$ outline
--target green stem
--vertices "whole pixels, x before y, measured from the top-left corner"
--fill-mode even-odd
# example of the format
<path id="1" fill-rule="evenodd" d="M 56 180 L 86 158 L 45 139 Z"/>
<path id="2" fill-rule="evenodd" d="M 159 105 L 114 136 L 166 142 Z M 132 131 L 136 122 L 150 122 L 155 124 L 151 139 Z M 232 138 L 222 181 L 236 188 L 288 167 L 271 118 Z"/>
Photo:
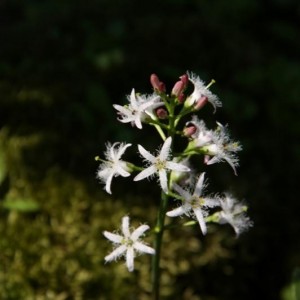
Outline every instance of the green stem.
<path id="1" fill-rule="evenodd" d="M 157 223 L 155 229 L 155 233 L 156 235 L 154 241 L 154 248 L 156 252 L 152 259 L 152 276 L 153 300 L 160 300 L 160 268 L 161 248 L 165 227 L 164 225 L 169 196 L 162 191 L 161 194 L 161 198 L 160 205 L 157 218 Z M 171 153 L 173 150 L 173 144 L 174 136 L 176 132 L 176 126 L 175 122 L 176 116 L 174 116 L 175 101 L 171 101 L 169 104 L 168 101 L 164 101 L 169 114 L 168 135 L 172 137 Z M 170 191 L 170 174 L 168 174 L 168 187 Z"/>
<path id="2" fill-rule="evenodd" d="M 154 256 L 152 258 L 152 280 L 153 296 L 153 300 L 159 300 L 160 296 L 160 267 L 161 247 L 164 230 L 164 224 L 168 201 L 168 195 L 167 195 L 163 192 L 162 191 L 160 206 L 157 218 L 157 223 L 155 228 L 155 232 L 156 236 L 154 242 L 154 247 L 156 252 Z"/>
<path id="3" fill-rule="evenodd" d="M 166 137 L 163 131 L 159 125 L 155 124 L 152 125 L 156 128 L 156 129 L 163 140 L 164 142 L 166 139 Z"/>

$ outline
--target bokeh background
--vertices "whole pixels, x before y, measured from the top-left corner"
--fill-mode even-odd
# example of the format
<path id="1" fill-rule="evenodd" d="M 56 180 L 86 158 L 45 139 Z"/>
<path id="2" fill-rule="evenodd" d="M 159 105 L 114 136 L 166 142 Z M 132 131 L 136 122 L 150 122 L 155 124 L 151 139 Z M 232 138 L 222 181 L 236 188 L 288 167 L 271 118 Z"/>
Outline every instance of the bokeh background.
<path id="1" fill-rule="evenodd" d="M 133 86 L 141 93 L 151 93 L 149 74 L 157 73 L 170 89 L 179 76 L 188 70 L 196 72 L 208 83 L 213 77 L 217 82 L 211 89 L 222 99 L 223 107 L 213 117 L 211 107 L 203 109 L 203 117 L 209 121 L 216 119 L 222 123 L 228 123 L 233 138 L 241 141 L 244 149 L 240 156 L 239 176 L 235 177 L 227 164 L 214 165 L 208 170 L 211 186 L 219 191 L 229 190 L 249 204 L 249 214 L 256 226 L 236 240 L 230 227 L 211 225 L 207 236 L 203 237 L 197 227 L 173 230 L 166 234 L 162 263 L 162 299 L 198 299 L 213 300 L 254 299 L 295 300 L 300 294 L 300 245 L 299 241 L 300 225 L 299 173 L 300 151 L 299 139 L 300 133 L 299 102 L 300 88 L 300 44 L 299 33 L 300 3 L 296 0 L 217 0 L 213 1 L 189 0 L 142 1 L 132 0 L 113 1 L 1 0 L 0 6 L 0 298 L 5 300 L 34 299 L 76 300 L 111 299 L 150 299 L 149 258 L 143 255 L 136 260 L 136 272 L 129 275 L 122 262 L 104 266 L 103 257 L 111 250 L 101 231 L 118 228 L 122 215 L 129 213 L 135 226 L 144 221 L 153 226 L 159 197 L 155 182 L 143 182 L 131 186 L 131 180 L 119 178 L 113 182 L 113 196 L 107 195 L 94 177 L 97 167 L 94 157 L 103 153 L 106 141 L 126 141 L 156 148 L 160 141 L 150 129 L 140 131 L 117 122 L 112 103 L 124 103 Z M 130 152 L 127 159 L 136 158 L 136 153 Z"/>

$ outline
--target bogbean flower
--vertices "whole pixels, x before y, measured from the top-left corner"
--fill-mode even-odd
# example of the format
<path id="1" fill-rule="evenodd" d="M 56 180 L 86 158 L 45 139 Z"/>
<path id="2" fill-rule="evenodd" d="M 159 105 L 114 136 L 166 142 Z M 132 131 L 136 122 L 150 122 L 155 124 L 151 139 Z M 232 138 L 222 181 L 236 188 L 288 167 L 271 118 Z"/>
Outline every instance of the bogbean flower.
<path id="1" fill-rule="evenodd" d="M 126 177 L 130 176 L 130 172 L 131 170 L 127 162 L 121 160 L 121 157 L 124 153 L 127 148 L 131 146 L 131 144 L 126 144 L 117 142 L 112 145 L 108 142 L 106 151 L 104 154 L 106 159 L 100 165 L 97 172 L 97 178 L 101 180 L 105 185 L 105 189 L 107 193 L 111 194 L 111 184 L 113 177 L 121 176 Z"/>
<path id="2" fill-rule="evenodd" d="M 216 95 L 213 94 L 205 84 L 200 78 L 200 77 L 196 75 L 193 73 L 188 73 L 188 78 L 190 82 L 194 85 L 194 89 L 192 94 L 187 98 L 185 102 L 185 106 L 194 106 L 199 109 L 207 102 L 212 103 L 210 104 L 214 107 L 214 111 L 216 111 L 216 108 L 222 106 L 222 104 Z"/>
<path id="3" fill-rule="evenodd" d="M 120 116 L 119 121 L 123 123 L 130 123 L 140 129 L 142 129 L 142 124 L 146 119 L 150 117 L 150 118 L 155 119 L 154 109 L 160 106 L 162 106 L 165 104 L 159 99 L 161 98 L 157 94 L 153 94 L 148 96 L 144 95 L 137 95 L 133 88 L 131 94 L 127 97 L 129 101 L 129 104 L 125 106 L 117 105 L 119 104 L 114 104 L 113 106 L 118 112 Z"/>
<path id="4" fill-rule="evenodd" d="M 243 203 L 239 202 L 231 195 L 227 193 L 224 198 L 220 198 L 220 203 L 222 210 L 219 214 L 219 223 L 222 224 L 229 223 L 233 228 L 237 236 L 238 236 L 243 232 L 245 231 L 250 227 L 254 225 L 248 216 L 246 216 L 245 212 L 247 208 Z"/>
<path id="5" fill-rule="evenodd" d="M 195 126 L 194 132 L 191 136 L 192 140 L 189 146 L 191 148 L 197 148 L 202 151 L 205 155 L 205 163 L 208 165 L 225 161 L 231 166 L 236 176 L 237 175 L 236 168 L 238 165 L 238 159 L 235 153 L 243 149 L 238 142 L 233 142 L 230 138 L 228 132 L 227 127 L 217 122 L 218 126 L 216 130 L 212 131 L 207 129 L 205 123 L 201 120 L 200 122 L 195 115 L 192 121 L 187 124 Z"/>
<path id="6" fill-rule="evenodd" d="M 124 256 L 126 260 L 126 264 L 129 272 L 132 272 L 134 269 L 134 260 L 136 253 L 139 254 L 145 253 L 153 255 L 155 254 L 155 250 L 145 244 L 141 240 L 141 236 L 149 229 L 149 225 L 142 225 L 135 229 L 131 233 L 129 226 L 129 218 L 130 217 L 126 216 L 122 218 L 122 225 L 121 229 L 122 231 L 122 235 L 105 231 L 103 233 L 105 237 L 113 243 L 115 247 L 113 251 L 108 255 L 104 258 L 106 262 L 110 262 L 119 258 L 120 257 Z"/>
<path id="7" fill-rule="evenodd" d="M 172 141 L 172 137 L 168 137 L 165 141 L 158 155 L 156 157 L 142 147 L 141 145 L 138 145 L 138 149 L 140 153 L 144 158 L 150 165 L 145 169 L 138 174 L 134 179 L 134 181 L 138 181 L 151 176 L 155 174 L 158 174 L 159 179 L 162 190 L 166 193 L 168 192 L 168 186 L 167 171 L 173 170 L 183 172 L 187 172 L 191 170 L 188 167 L 182 164 L 174 162 L 175 161 L 170 160 L 170 150 Z"/>
<path id="8" fill-rule="evenodd" d="M 205 197 L 202 195 L 205 187 L 204 180 L 205 173 L 202 173 L 199 177 L 196 184 L 194 189 L 192 192 L 184 189 L 175 183 L 172 188 L 182 197 L 182 205 L 177 208 L 166 213 L 167 216 L 172 217 L 176 217 L 185 214 L 185 215 L 195 217 L 199 223 L 203 235 L 207 234 L 207 229 L 206 225 L 205 218 L 208 214 L 208 209 L 215 207 L 220 205 L 218 197 Z"/>

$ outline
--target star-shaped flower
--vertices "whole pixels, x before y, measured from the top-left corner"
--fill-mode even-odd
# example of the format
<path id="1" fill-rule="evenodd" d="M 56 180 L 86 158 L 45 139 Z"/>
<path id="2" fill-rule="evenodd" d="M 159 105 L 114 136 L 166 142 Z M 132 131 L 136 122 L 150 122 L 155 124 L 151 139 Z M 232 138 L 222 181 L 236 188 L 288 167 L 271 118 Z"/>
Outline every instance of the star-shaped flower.
<path id="1" fill-rule="evenodd" d="M 217 96 L 212 93 L 205 84 L 201 79 L 199 79 L 201 78 L 193 73 L 188 73 L 188 80 L 192 82 L 194 86 L 194 90 L 192 94 L 187 98 L 186 103 L 187 106 L 195 105 L 200 99 L 200 101 L 204 99 L 204 98 L 210 103 L 211 103 L 214 108 L 214 112 L 215 111 L 217 107 L 221 107 L 222 105 Z"/>
<path id="2" fill-rule="evenodd" d="M 232 142 L 228 135 L 227 128 L 221 124 L 217 122 L 218 128 L 214 132 L 213 139 L 211 144 L 203 147 L 203 149 L 206 153 L 208 155 L 207 159 L 206 164 L 209 165 L 223 161 L 226 161 L 232 168 L 236 176 L 237 175 L 236 168 L 239 165 L 237 155 L 236 157 L 236 152 L 243 150 L 241 146 L 238 142 Z"/>
<path id="3" fill-rule="evenodd" d="M 100 165 L 97 172 L 97 176 L 105 185 L 105 189 L 107 193 L 111 194 L 111 183 L 113 177 L 121 176 L 126 177 L 130 176 L 130 169 L 127 163 L 119 159 L 121 158 L 127 148 L 131 146 L 131 144 L 126 144 L 117 142 L 112 145 L 108 142 L 107 147 L 105 154 L 105 159 Z"/>
<path id="4" fill-rule="evenodd" d="M 141 253 L 145 253 L 153 255 L 155 254 L 155 250 L 141 242 L 141 236 L 149 229 L 149 225 L 142 225 L 137 228 L 131 232 L 129 226 L 129 218 L 130 217 L 126 216 L 122 218 L 122 225 L 121 229 L 122 231 L 122 235 L 117 234 L 106 231 L 103 232 L 104 236 L 108 239 L 113 243 L 115 247 L 113 251 L 108 255 L 104 258 L 106 262 L 110 262 L 117 259 L 122 256 L 124 256 L 126 260 L 126 264 L 130 273 L 134 270 L 134 260 L 136 253 L 140 254 Z"/>
<path id="5" fill-rule="evenodd" d="M 173 210 L 166 213 L 167 216 L 172 217 L 176 217 L 185 214 L 185 215 L 195 217 L 199 223 L 203 235 L 205 235 L 207 231 L 206 223 L 205 218 L 208 214 L 208 209 L 220 205 L 218 197 L 213 198 L 209 197 L 203 197 L 202 195 L 205 187 L 204 180 L 205 173 L 202 173 L 199 177 L 196 184 L 193 192 L 188 191 L 176 184 L 173 185 L 173 189 L 182 197 L 183 204 L 177 208 Z"/>
<path id="6" fill-rule="evenodd" d="M 227 127 L 217 122 L 218 126 L 216 130 L 212 131 L 207 129 L 203 120 L 199 121 L 195 115 L 192 121 L 188 124 L 192 124 L 196 127 L 196 131 L 191 136 L 193 139 L 189 147 L 199 148 L 205 155 L 205 164 L 209 165 L 220 162 L 225 161 L 231 166 L 234 171 L 235 175 L 237 175 L 236 168 L 238 165 L 238 159 L 235 153 L 242 150 L 241 145 L 237 142 L 233 142 L 230 138 L 228 132 Z"/>
<path id="7" fill-rule="evenodd" d="M 250 227 L 254 225 L 248 216 L 246 216 L 245 212 L 247 208 L 244 204 L 239 202 L 231 195 L 227 193 L 224 198 L 220 199 L 220 203 L 222 210 L 219 215 L 220 219 L 219 222 L 220 224 L 229 223 L 233 228 L 237 236 L 248 229 Z"/>
<path id="8" fill-rule="evenodd" d="M 155 118 L 154 113 L 153 114 L 154 109 L 165 104 L 159 99 L 161 98 L 157 94 L 153 94 L 149 96 L 141 95 L 137 95 L 133 88 L 131 94 L 127 97 L 129 101 L 129 104 L 125 106 L 114 104 L 113 106 L 118 112 L 120 116 L 119 121 L 123 123 L 130 123 L 140 129 L 142 129 L 142 124 L 148 117 Z"/>
<path id="9" fill-rule="evenodd" d="M 168 191 L 168 186 L 167 171 L 172 170 L 183 172 L 187 172 L 191 170 L 188 167 L 182 164 L 169 160 L 170 156 L 170 149 L 172 141 L 172 137 L 168 137 L 165 141 L 158 155 L 154 156 L 140 145 L 138 145 L 138 149 L 140 153 L 150 164 L 147 168 L 140 172 L 134 179 L 134 181 L 138 181 L 150 176 L 154 174 L 158 174 L 160 183 L 162 189 L 166 194 Z"/>

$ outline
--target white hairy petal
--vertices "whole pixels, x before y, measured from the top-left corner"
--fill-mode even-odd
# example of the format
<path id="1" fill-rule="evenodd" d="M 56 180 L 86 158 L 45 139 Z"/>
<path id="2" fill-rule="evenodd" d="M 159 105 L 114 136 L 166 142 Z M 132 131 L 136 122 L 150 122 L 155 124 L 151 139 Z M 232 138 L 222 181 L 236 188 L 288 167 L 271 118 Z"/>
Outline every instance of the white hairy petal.
<path id="1" fill-rule="evenodd" d="M 123 237 L 117 234 L 112 233 L 107 231 L 104 231 L 103 234 L 105 237 L 114 243 L 116 243 L 120 244 L 122 241 Z"/>
<path id="2" fill-rule="evenodd" d="M 180 186 L 175 183 L 173 185 L 174 190 L 180 194 L 180 197 L 181 195 L 184 199 L 188 200 L 187 199 L 191 198 L 191 196 L 189 192 L 185 190 Z"/>
<path id="3" fill-rule="evenodd" d="M 172 170 L 184 172 L 186 172 L 190 171 L 190 167 L 189 169 L 188 167 L 183 165 L 184 164 L 176 163 L 171 161 L 167 161 L 166 164 L 166 168 Z"/>
<path id="4" fill-rule="evenodd" d="M 134 269 L 134 251 L 133 247 L 129 247 L 127 248 L 126 259 L 126 264 L 129 271 L 130 272 L 132 272 Z"/>
<path id="5" fill-rule="evenodd" d="M 115 159 L 119 160 L 126 150 L 126 149 L 132 145 L 133 144 L 121 144 L 121 145 L 115 158 Z"/>
<path id="6" fill-rule="evenodd" d="M 129 222 L 129 218 L 128 216 L 124 216 L 122 219 L 122 231 L 125 237 L 125 238 L 129 238 L 130 237 Z"/>
<path id="7" fill-rule="evenodd" d="M 155 173 L 156 173 L 157 170 L 155 166 L 153 165 L 151 165 L 151 166 L 142 171 L 136 176 L 135 176 L 133 180 L 136 181 L 138 181 L 150 176 Z"/>
<path id="8" fill-rule="evenodd" d="M 112 194 L 111 189 L 111 185 L 112 179 L 114 175 L 114 173 L 111 173 L 107 179 L 106 182 L 105 189 L 107 193 Z"/>
<path id="9" fill-rule="evenodd" d="M 141 155 L 147 160 L 152 163 L 154 162 L 156 158 L 149 152 L 146 150 L 140 145 L 138 145 L 138 149 Z"/>
<path id="10" fill-rule="evenodd" d="M 135 241 L 146 231 L 150 228 L 148 225 L 142 225 L 140 226 L 132 232 L 131 237 L 132 240 Z"/>
<path id="11" fill-rule="evenodd" d="M 207 232 L 207 229 L 205 221 L 203 217 L 203 215 L 201 209 L 202 208 L 197 208 L 193 210 L 198 221 L 202 232 L 204 236 Z"/>
<path id="12" fill-rule="evenodd" d="M 129 177 L 130 175 L 130 173 L 123 169 L 121 165 L 120 167 L 119 164 L 116 169 L 116 172 L 122 176 L 123 177 Z"/>
<path id="13" fill-rule="evenodd" d="M 160 170 L 159 173 L 159 177 L 161 186 L 163 191 L 166 193 L 168 192 L 168 188 L 167 175 L 165 170 Z"/>
<path id="14" fill-rule="evenodd" d="M 205 172 L 204 172 L 202 173 L 201 173 L 196 184 L 195 191 L 194 190 L 194 195 L 198 195 L 198 196 L 202 195 L 203 187 Z"/>
<path id="15" fill-rule="evenodd" d="M 171 145 L 172 141 L 172 138 L 170 137 L 168 137 L 165 141 L 162 147 L 159 157 L 161 161 L 163 161 L 167 160 L 167 159 L 169 155 Z"/>
<path id="16" fill-rule="evenodd" d="M 155 250 L 152 248 L 144 244 L 139 242 L 135 242 L 133 246 L 134 246 L 135 249 L 141 252 L 151 254 L 153 254 L 151 255 L 155 254 Z"/>
<path id="17" fill-rule="evenodd" d="M 167 216 L 172 217 L 176 217 L 182 215 L 186 213 L 186 210 L 182 207 L 184 206 L 181 206 L 173 210 L 166 213 Z"/>
<path id="18" fill-rule="evenodd" d="M 109 261 L 115 260 L 120 256 L 126 251 L 126 245 L 122 245 L 117 248 L 111 253 L 104 258 L 106 262 L 111 262 Z"/>

